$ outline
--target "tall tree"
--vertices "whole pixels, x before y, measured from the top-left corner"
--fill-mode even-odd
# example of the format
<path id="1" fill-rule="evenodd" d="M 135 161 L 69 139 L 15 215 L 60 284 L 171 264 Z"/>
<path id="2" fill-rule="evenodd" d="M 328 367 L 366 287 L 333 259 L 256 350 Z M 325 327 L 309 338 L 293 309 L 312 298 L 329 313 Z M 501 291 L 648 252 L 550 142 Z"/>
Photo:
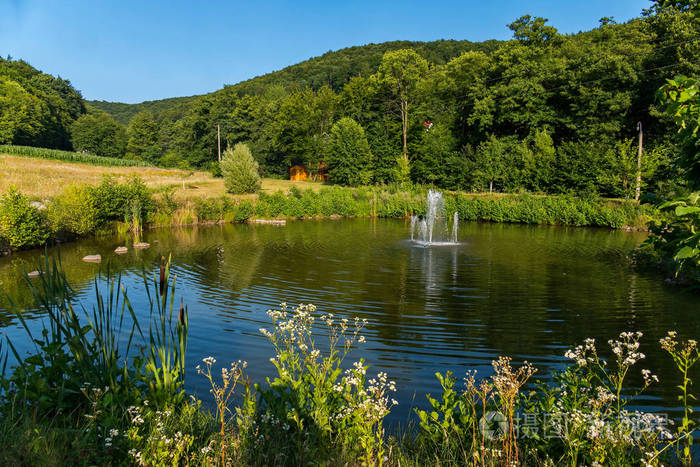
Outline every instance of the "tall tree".
<path id="1" fill-rule="evenodd" d="M 371 169 L 372 161 L 372 155 L 363 128 L 351 118 L 345 117 L 338 121 L 331 129 L 328 143 L 326 161 L 328 165 L 330 181 L 341 184 L 355 186 L 369 183 L 372 177 Z"/>
<path id="2" fill-rule="evenodd" d="M 97 112 L 85 114 L 76 120 L 71 127 L 71 140 L 75 151 L 85 151 L 102 156 L 111 157 L 123 157 L 125 152 L 126 144 L 126 132 L 124 128 L 105 112 L 97 111 Z"/>
<path id="3" fill-rule="evenodd" d="M 159 144 L 159 132 L 158 125 L 149 111 L 142 111 L 133 116 L 127 129 L 128 141 L 126 151 L 127 158 L 145 160 L 153 163 L 157 162 L 161 154 L 162 150 Z"/>
<path id="4" fill-rule="evenodd" d="M 380 64 L 377 76 L 379 82 L 388 88 L 398 107 L 401 117 L 403 150 L 402 156 L 407 166 L 409 161 L 407 146 L 407 142 L 409 123 L 409 104 L 415 99 L 418 83 L 428 74 L 428 62 L 412 49 L 403 49 L 385 53 Z"/>

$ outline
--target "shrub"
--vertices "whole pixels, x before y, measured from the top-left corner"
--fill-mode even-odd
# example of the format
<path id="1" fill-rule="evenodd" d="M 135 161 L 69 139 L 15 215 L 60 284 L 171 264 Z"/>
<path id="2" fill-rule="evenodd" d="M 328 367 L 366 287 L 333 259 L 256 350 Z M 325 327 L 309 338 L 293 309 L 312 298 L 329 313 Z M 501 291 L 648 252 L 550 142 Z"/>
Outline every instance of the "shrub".
<path id="1" fill-rule="evenodd" d="M 254 212 L 254 207 L 250 201 L 241 201 L 237 206 L 235 211 L 234 220 L 237 222 L 244 222 L 252 216 Z"/>
<path id="2" fill-rule="evenodd" d="M 63 194 L 53 199 L 49 207 L 48 216 L 53 230 L 58 231 L 62 231 L 78 235 L 85 235 L 94 232 L 100 223 L 98 207 L 98 203 L 93 188 L 86 185 L 71 185 L 64 190 Z"/>
<path id="3" fill-rule="evenodd" d="M 124 183 L 119 184 L 114 177 L 109 176 L 105 176 L 101 184 L 95 187 L 93 192 L 97 202 L 98 218 L 100 222 L 118 220 L 122 220 L 126 217 L 130 216 L 132 206 L 138 202 L 143 218 L 155 210 L 156 206 L 150 192 L 143 181 L 137 176 L 128 178 Z"/>
<path id="4" fill-rule="evenodd" d="M 258 164 L 254 159 L 247 145 L 243 143 L 238 143 L 231 149 L 227 149 L 222 156 L 221 169 L 227 191 L 234 194 L 254 193 L 260 189 L 261 183 Z"/>
<path id="5" fill-rule="evenodd" d="M 209 171 L 213 177 L 217 178 L 221 178 L 223 176 L 221 166 L 222 165 L 218 162 L 211 162 L 209 165 Z"/>
<path id="6" fill-rule="evenodd" d="M 50 233 L 44 217 L 38 209 L 32 207 L 27 197 L 23 195 L 13 188 L 10 188 L 10 190 L 0 198 L 0 237 L 13 249 L 18 249 L 22 248 L 42 245 L 46 243 L 50 236 Z"/>

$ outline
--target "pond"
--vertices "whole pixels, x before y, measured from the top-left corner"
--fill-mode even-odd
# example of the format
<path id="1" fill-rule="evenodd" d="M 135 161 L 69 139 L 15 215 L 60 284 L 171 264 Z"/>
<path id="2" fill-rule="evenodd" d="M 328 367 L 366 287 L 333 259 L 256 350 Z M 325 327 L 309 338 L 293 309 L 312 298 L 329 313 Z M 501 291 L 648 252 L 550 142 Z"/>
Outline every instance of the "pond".
<path id="1" fill-rule="evenodd" d="M 398 403 L 389 419 L 405 424 L 413 406 L 425 406 L 425 394 L 440 392 L 434 372 L 451 370 L 460 378 L 467 369 L 477 369 L 480 376 L 491 375 L 491 361 L 501 354 L 536 364 L 540 378 L 565 365 L 564 351 L 591 336 L 602 344 L 622 331 L 643 331 L 642 350 L 648 357 L 636 371 L 650 367 L 662 380 L 636 404 L 646 409 L 676 413 L 675 388 L 678 380 L 668 356 L 660 351 L 657 340 L 672 328 L 691 338 L 700 337 L 700 297 L 664 284 L 658 275 L 641 273 L 631 268 L 626 255 L 644 239 L 645 234 L 595 229 L 468 223 L 459 226 L 459 245 L 424 248 L 409 242 L 410 220 L 347 219 L 287 222 L 286 226 L 260 225 L 223 225 L 147 231 L 143 237 L 152 247 L 117 256 L 112 251 L 125 240 L 116 237 L 81 240 L 49 251 L 60 254 L 69 279 L 88 307 L 93 300 L 92 283 L 101 266 L 120 270 L 136 307 L 143 310 L 143 265 L 151 274 L 162 255 L 172 254 L 178 293 L 189 307 L 190 325 L 187 389 L 206 398 L 205 381 L 193 371 L 202 357 L 213 356 L 222 364 L 240 359 L 249 361 L 248 374 L 257 383 L 272 375 L 272 348 L 258 329 L 271 326 L 266 311 L 281 304 L 315 303 L 320 312 L 332 312 L 339 318 L 367 318 L 366 343 L 351 353 L 350 362 L 364 357 L 371 366 L 369 372 L 385 371 L 397 384 Z M 29 251 L 0 260 L 0 286 L 35 319 L 21 271 L 34 269 L 43 252 Z M 29 344 L 4 300 L 0 304 L 0 325 L 18 349 L 29 350 Z M 98 252 L 103 256 L 103 265 L 81 262 L 80 257 Z"/>

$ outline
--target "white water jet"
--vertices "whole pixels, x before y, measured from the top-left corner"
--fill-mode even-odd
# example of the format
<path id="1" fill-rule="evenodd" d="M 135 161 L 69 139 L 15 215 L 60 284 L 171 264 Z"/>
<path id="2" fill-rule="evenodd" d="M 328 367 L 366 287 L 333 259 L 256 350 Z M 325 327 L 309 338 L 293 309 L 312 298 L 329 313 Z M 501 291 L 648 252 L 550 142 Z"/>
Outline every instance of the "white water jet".
<path id="1" fill-rule="evenodd" d="M 411 217 L 411 230 L 410 237 L 413 242 L 414 239 L 415 229 L 416 223 L 418 220 L 418 216 L 414 215 L 412 216 Z"/>
<path id="2" fill-rule="evenodd" d="M 453 222 L 452 226 L 451 237 L 450 239 L 452 243 L 457 243 L 458 235 L 459 216 L 457 211 L 456 210 L 453 216 Z"/>
<path id="3" fill-rule="evenodd" d="M 425 216 L 411 216 L 411 241 L 424 246 L 453 245 L 457 244 L 458 222 L 458 215 L 456 211 L 452 217 L 452 224 L 450 229 L 449 221 L 446 214 L 445 207 L 445 203 L 441 192 L 434 190 L 429 190 L 427 195 Z"/>

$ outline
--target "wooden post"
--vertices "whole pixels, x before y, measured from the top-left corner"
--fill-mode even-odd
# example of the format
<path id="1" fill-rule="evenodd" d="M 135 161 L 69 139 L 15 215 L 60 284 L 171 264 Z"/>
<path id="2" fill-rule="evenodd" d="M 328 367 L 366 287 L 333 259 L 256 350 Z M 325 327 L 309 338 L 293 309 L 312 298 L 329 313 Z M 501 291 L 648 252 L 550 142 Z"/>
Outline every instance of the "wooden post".
<path id="1" fill-rule="evenodd" d="M 635 200 L 639 201 L 641 189 L 641 166 L 642 162 L 643 140 L 643 136 L 642 123 L 638 122 L 637 128 L 639 133 L 638 148 L 637 173 L 636 181 Z"/>
<path id="2" fill-rule="evenodd" d="M 220 124 L 217 124 L 217 133 L 218 153 L 218 161 L 221 162 L 221 150 L 220 131 Z"/>

